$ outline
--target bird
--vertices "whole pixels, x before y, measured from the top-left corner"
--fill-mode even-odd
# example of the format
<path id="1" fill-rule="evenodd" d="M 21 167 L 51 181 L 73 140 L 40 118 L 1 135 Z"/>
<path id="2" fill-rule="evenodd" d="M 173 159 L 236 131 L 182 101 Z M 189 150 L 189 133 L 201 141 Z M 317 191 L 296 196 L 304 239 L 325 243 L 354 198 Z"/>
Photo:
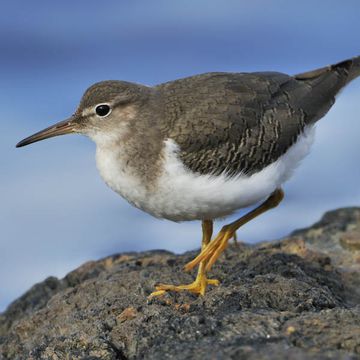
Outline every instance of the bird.
<path id="1" fill-rule="evenodd" d="M 101 176 L 107 185 L 134 206 L 157 218 L 166 219 L 177 222 L 199 220 L 202 226 L 201 252 L 185 266 L 186 272 L 197 267 L 197 277 L 190 284 L 157 284 L 150 297 L 159 296 L 172 291 L 185 291 L 203 296 L 209 285 L 218 286 L 220 281 L 208 277 L 210 269 L 226 248 L 229 241 L 240 227 L 265 212 L 278 206 L 284 196 L 282 185 L 292 174 L 301 161 L 309 152 L 314 139 L 315 125 L 331 108 L 337 95 L 347 84 L 360 75 L 360 55 L 338 63 L 295 75 L 289 75 L 278 72 L 210 72 L 150 86 L 124 81 L 108 80 L 95 83 L 85 91 L 75 112 L 67 119 L 34 134 L 19 142 L 15 147 L 21 147 L 51 137 L 72 133 L 86 135 L 96 143 L 96 164 Z M 216 219 L 225 218 L 239 210 L 255 205 L 252 210 L 234 221 L 223 226 L 217 235 L 213 237 L 213 224 Z"/>

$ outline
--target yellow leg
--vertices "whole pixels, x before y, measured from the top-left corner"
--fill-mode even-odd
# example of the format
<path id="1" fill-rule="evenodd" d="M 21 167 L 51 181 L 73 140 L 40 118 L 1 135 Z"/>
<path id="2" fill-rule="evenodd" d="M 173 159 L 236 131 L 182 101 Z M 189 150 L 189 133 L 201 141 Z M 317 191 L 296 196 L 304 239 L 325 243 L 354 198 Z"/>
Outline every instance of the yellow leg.
<path id="1" fill-rule="evenodd" d="M 185 285 L 174 285 L 160 284 L 156 286 L 156 291 L 150 294 L 149 298 L 150 297 L 158 296 L 163 294 L 167 291 L 177 291 L 175 292 L 184 291 L 189 291 L 196 294 L 204 295 L 206 290 L 207 285 L 212 285 L 217 286 L 220 281 L 212 279 L 207 279 L 206 272 L 206 261 L 204 260 L 199 262 L 199 267 L 196 279 L 193 283 Z M 213 230 L 213 220 L 204 220 L 202 223 L 203 238 L 202 239 L 202 249 L 203 251 L 210 242 Z"/>
<path id="2" fill-rule="evenodd" d="M 284 192 L 280 189 L 276 189 L 265 202 L 239 219 L 229 224 L 224 226 L 216 237 L 216 238 L 211 241 L 208 246 L 203 249 L 199 255 L 185 266 L 186 271 L 190 270 L 200 263 L 205 263 L 205 271 L 208 271 L 218 258 L 227 246 L 229 240 L 233 237 L 236 232 L 238 228 L 263 213 L 275 207 L 280 203 L 284 196 Z"/>

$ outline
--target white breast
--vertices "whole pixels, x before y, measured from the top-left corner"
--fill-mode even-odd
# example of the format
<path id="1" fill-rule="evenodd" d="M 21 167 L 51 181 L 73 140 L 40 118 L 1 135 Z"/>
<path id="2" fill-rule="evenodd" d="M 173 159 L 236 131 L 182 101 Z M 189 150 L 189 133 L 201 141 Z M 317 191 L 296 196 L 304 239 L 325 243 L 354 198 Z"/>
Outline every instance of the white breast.
<path id="1" fill-rule="evenodd" d="M 230 178 L 224 174 L 217 176 L 195 174 L 184 167 L 177 157 L 178 146 L 172 139 L 165 140 L 164 155 L 164 166 L 154 191 L 148 191 L 138 178 L 133 177 L 126 171 L 126 167 L 121 162 L 118 155 L 104 147 L 97 147 L 97 165 L 101 175 L 110 187 L 134 205 L 156 217 L 177 221 L 181 221 L 201 219 L 213 219 L 226 216 L 241 208 L 254 204 L 270 195 L 273 191 L 289 178 L 299 163 L 308 153 L 313 142 L 315 131 L 314 127 L 308 127 L 293 146 L 282 156 L 276 161 L 257 173 L 250 176 L 241 175 Z"/>

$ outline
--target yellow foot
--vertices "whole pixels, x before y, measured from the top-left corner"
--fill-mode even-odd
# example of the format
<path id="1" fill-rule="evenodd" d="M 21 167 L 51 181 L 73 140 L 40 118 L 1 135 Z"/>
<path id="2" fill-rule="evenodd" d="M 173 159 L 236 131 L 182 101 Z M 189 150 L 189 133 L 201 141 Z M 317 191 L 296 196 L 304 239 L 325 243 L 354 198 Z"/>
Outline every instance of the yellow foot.
<path id="1" fill-rule="evenodd" d="M 235 231 L 225 226 L 219 233 L 207 246 L 203 248 L 199 255 L 191 261 L 185 265 L 185 271 L 188 271 L 192 269 L 201 262 L 207 263 L 206 264 L 205 270 L 208 271 L 218 258 L 227 246 L 229 239 L 235 236 Z"/>
<path id="2" fill-rule="evenodd" d="M 207 285 L 219 286 L 219 281 L 214 279 L 207 279 L 205 276 L 200 279 L 196 279 L 193 283 L 186 285 L 175 285 L 159 284 L 155 286 L 156 290 L 149 295 L 149 298 L 162 295 L 168 291 L 173 291 L 177 292 L 184 291 L 188 291 L 198 295 L 204 295 L 206 290 Z"/>

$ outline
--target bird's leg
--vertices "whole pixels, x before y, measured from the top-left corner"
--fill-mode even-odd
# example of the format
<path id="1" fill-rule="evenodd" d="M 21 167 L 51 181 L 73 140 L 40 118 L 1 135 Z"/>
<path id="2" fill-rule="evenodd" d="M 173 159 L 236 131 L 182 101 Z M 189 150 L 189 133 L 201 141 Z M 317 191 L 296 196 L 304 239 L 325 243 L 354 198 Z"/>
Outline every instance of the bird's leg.
<path id="1" fill-rule="evenodd" d="M 268 197 L 266 201 L 253 210 L 248 213 L 239 219 L 229 224 L 224 226 L 219 233 L 201 252 L 197 257 L 184 266 L 186 271 L 190 270 L 200 263 L 206 263 L 205 270 L 208 271 L 218 258 L 227 246 L 229 240 L 233 237 L 236 232 L 238 228 L 263 213 L 277 206 L 282 200 L 284 196 L 282 189 L 277 189 Z"/>
<path id="2" fill-rule="evenodd" d="M 208 279 L 206 275 L 206 260 L 199 261 L 199 267 L 196 279 L 193 283 L 186 285 L 174 285 L 158 284 L 156 287 L 156 291 L 150 294 L 150 297 L 158 296 L 163 294 L 167 291 L 189 291 L 196 294 L 204 295 L 206 290 L 207 285 L 212 285 L 216 286 L 219 284 L 219 280 Z M 210 242 L 212 236 L 213 228 L 213 220 L 202 220 L 202 230 L 203 234 L 202 241 L 202 252 Z"/>

